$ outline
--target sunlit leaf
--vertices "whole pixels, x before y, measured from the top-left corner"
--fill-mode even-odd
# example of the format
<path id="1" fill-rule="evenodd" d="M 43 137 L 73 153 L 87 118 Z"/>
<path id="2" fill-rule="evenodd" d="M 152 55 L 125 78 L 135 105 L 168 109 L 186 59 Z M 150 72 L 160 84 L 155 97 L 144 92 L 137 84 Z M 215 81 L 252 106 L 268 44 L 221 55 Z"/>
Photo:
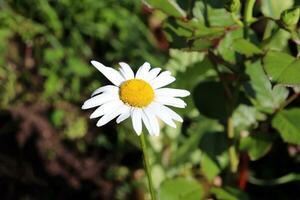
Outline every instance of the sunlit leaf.
<path id="1" fill-rule="evenodd" d="M 261 54 L 263 53 L 262 50 L 257 47 L 257 46 L 250 42 L 244 39 L 240 38 L 235 40 L 234 40 L 232 48 L 237 52 L 243 55 L 250 56 L 256 55 L 257 54 Z"/>
<path id="2" fill-rule="evenodd" d="M 245 91 L 248 96 L 253 104 L 261 111 L 265 112 L 270 113 L 274 112 L 287 97 L 288 95 L 288 91 L 286 88 L 278 86 L 272 88 L 272 86 L 270 82 L 265 74 L 262 66 L 259 61 L 251 64 L 246 67 L 246 73 L 249 75 L 250 79 L 244 86 L 245 86 Z"/>
<path id="3" fill-rule="evenodd" d="M 235 110 L 232 117 L 233 117 L 233 121 L 234 125 L 235 128 L 240 131 L 244 130 L 248 130 L 249 128 L 257 126 L 258 122 L 266 119 L 266 117 L 263 113 L 259 112 L 259 110 L 252 106 L 249 106 L 244 104 L 240 104 Z"/>
<path id="4" fill-rule="evenodd" d="M 87 132 L 87 122 L 85 118 L 81 117 L 78 118 L 70 123 L 66 129 L 64 133 L 67 138 L 72 139 L 82 138 Z"/>
<path id="5" fill-rule="evenodd" d="M 177 178 L 175 179 L 170 179 L 163 182 L 160 187 L 159 195 L 160 199 L 165 200 L 183 200 L 181 199 L 190 200 L 198 200 L 202 198 L 204 191 L 203 187 L 197 181 L 193 179 L 181 178 Z"/>
<path id="6" fill-rule="evenodd" d="M 300 85 L 300 60 L 295 58 L 292 56 L 288 54 L 281 52 L 270 51 L 265 57 L 263 61 L 264 61 L 264 67 L 266 72 L 268 76 L 274 83 L 286 85 L 290 86 L 295 85 Z"/>
<path id="7" fill-rule="evenodd" d="M 300 109 L 298 108 L 292 108 L 294 109 L 284 110 L 276 114 L 272 121 L 272 126 L 279 131 L 280 134 L 284 141 L 293 144 L 300 144 Z"/>
<path id="8" fill-rule="evenodd" d="M 241 28 L 236 30 L 228 32 L 220 42 L 217 49 L 218 51 L 225 60 L 231 63 L 236 63 L 237 55 L 235 51 L 228 50 L 232 48 L 232 45 L 235 40 L 239 38 L 243 37 L 243 31 Z"/>
<path id="9" fill-rule="evenodd" d="M 185 11 L 180 8 L 180 7 L 175 0 L 146 0 L 146 2 L 155 8 L 159 9 L 168 14 L 177 17 L 185 17 L 186 15 Z"/>
<path id="10" fill-rule="evenodd" d="M 286 0 L 282 1 L 274 0 L 265 0 L 261 1 L 261 9 L 262 11 L 265 16 L 272 17 L 278 19 L 280 16 L 281 12 L 289 8 L 293 5 L 294 1 L 295 0 Z"/>
<path id="11" fill-rule="evenodd" d="M 212 193 L 216 196 L 218 200 L 247 200 L 249 199 L 247 195 L 242 191 L 238 189 L 232 187 L 228 187 L 222 188 L 213 187 L 211 190 Z"/>
<path id="12" fill-rule="evenodd" d="M 224 2 L 222 1 L 197 1 L 193 10 L 193 12 L 196 18 L 207 25 L 214 26 L 221 26 L 219 27 L 225 26 L 229 26 L 234 24 L 234 22 L 229 12 L 227 12 L 224 8 Z"/>
<path id="13" fill-rule="evenodd" d="M 264 132 L 259 132 L 257 133 L 249 135 L 251 136 L 243 137 L 240 141 L 240 149 L 244 151 L 247 151 L 249 155 L 251 160 L 257 160 L 259 159 L 268 153 L 272 146 L 273 138 L 271 134 L 263 133 Z"/>

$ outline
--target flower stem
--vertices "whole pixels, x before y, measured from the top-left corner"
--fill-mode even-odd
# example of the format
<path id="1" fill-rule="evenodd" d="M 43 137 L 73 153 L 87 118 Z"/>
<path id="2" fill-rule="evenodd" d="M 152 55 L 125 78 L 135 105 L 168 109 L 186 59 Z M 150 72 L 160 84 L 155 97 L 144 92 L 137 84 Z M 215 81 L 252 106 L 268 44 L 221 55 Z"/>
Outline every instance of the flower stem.
<path id="1" fill-rule="evenodd" d="M 156 198 L 153 185 L 152 179 L 150 166 L 148 157 L 147 148 L 146 142 L 145 139 L 144 133 L 140 133 L 142 134 L 139 136 L 141 147 L 143 152 L 143 156 L 144 166 L 148 179 L 148 183 L 151 196 L 151 198 L 152 200 L 156 200 Z"/>

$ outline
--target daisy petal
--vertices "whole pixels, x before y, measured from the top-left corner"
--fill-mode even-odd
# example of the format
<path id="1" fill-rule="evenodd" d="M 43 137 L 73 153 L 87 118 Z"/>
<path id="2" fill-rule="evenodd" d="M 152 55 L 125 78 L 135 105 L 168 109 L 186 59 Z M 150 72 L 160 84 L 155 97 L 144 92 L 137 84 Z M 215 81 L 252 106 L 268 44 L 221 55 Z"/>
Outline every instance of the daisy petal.
<path id="1" fill-rule="evenodd" d="M 186 103 L 182 100 L 178 98 L 172 97 L 161 96 L 157 96 L 156 98 L 155 96 L 155 101 L 162 104 L 166 105 L 180 108 L 184 108 L 186 107 Z"/>
<path id="2" fill-rule="evenodd" d="M 150 122 L 146 114 L 145 115 L 145 111 L 143 111 L 142 114 L 142 121 L 144 122 L 145 126 L 148 131 L 148 132 L 150 135 L 154 135 L 152 128 L 150 124 Z"/>
<path id="3" fill-rule="evenodd" d="M 163 112 L 164 112 L 174 120 L 179 122 L 183 122 L 183 119 L 175 112 L 166 106 L 163 105 L 158 103 L 154 103 L 152 104 L 156 104 L 157 109 L 162 111 Z"/>
<path id="4" fill-rule="evenodd" d="M 160 109 L 160 107 L 158 103 L 153 103 L 149 106 L 152 106 L 155 113 L 157 117 L 161 119 L 163 121 L 170 126 L 174 128 L 176 128 L 176 125 L 172 119 L 170 115 L 168 115 L 168 114 L 164 109 Z"/>
<path id="5" fill-rule="evenodd" d="M 115 85 L 118 86 L 125 80 L 118 71 L 112 68 L 104 66 L 104 65 L 96 61 L 91 61 L 91 62 L 105 77 Z"/>
<path id="6" fill-rule="evenodd" d="M 160 104 L 156 105 L 159 106 L 159 110 L 163 111 L 164 112 L 173 119 L 180 122 L 183 122 L 183 120 L 180 115 L 179 115 L 175 112 L 166 106 Z"/>
<path id="7" fill-rule="evenodd" d="M 157 77 L 150 81 L 151 86 L 155 89 L 157 89 L 165 86 L 175 81 L 176 80 L 175 77 L 171 76 L 169 71 L 164 71 L 166 72 L 163 72 L 157 76 Z"/>
<path id="8" fill-rule="evenodd" d="M 185 97 L 190 95 L 190 92 L 186 90 L 179 89 L 165 88 L 161 88 L 156 90 L 155 91 L 156 96 L 161 96 L 178 97 Z"/>
<path id="9" fill-rule="evenodd" d="M 144 80 L 146 79 L 150 69 L 151 68 L 149 63 L 147 62 L 145 62 L 138 70 L 135 77 L 138 79 L 142 79 Z"/>
<path id="10" fill-rule="evenodd" d="M 119 100 L 119 96 L 116 94 L 103 93 L 103 94 L 98 95 L 91 98 L 85 101 L 82 107 L 82 109 L 88 109 L 98 106 L 102 105 L 104 103 L 109 102 L 107 101 Z"/>
<path id="11" fill-rule="evenodd" d="M 90 116 L 90 119 L 96 118 L 106 114 L 106 113 L 111 111 L 112 110 L 113 110 L 123 104 L 123 102 L 119 100 L 115 101 L 111 101 L 102 105 L 95 110 Z"/>
<path id="12" fill-rule="evenodd" d="M 141 109 L 137 108 L 136 108 L 132 110 L 132 121 L 133 127 L 135 131 L 138 134 L 136 135 L 140 135 L 142 131 L 142 126 L 141 113 L 142 113 Z"/>
<path id="13" fill-rule="evenodd" d="M 124 62 L 120 62 L 119 65 L 121 66 L 122 72 L 123 75 L 126 80 L 132 79 L 134 78 L 134 74 L 131 68 L 128 64 Z"/>
<path id="14" fill-rule="evenodd" d="M 132 108 L 128 107 L 127 106 L 127 110 L 122 113 L 116 120 L 116 124 L 117 122 L 118 124 L 130 117 L 131 113 L 130 109 Z"/>
<path id="15" fill-rule="evenodd" d="M 153 68 L 153 70 L 152 68 L 148 74 L 149 76 L 148 75 L 147 80 L 151 81 L 152 79 L 156 78 L 159 73 L 161 70 L 161 68 Z"/>
<path id="16" fill-rule="evenodd" d="M 113 93 L 117 93 L 119 92 L 119 88 L 113 85 L 106 85 L 108 86 L 104 86 L 97 89 L 93 92 L 91 96 L 93 97 L 94 96 L 103 92 L 107 92 L 108 93 L 112 92 Z"/>
<path id="17" fill-rule="evenodd" d="M 102 116 L 99 120 L 96 125 L 99 127 L 104 125 L 106 124 L 119 115 L 124 112 L 125 109 L 127 109 L 127 106 L 123 104 L 123 105 L 120 106 L 116 109 L 109 113 L 106 113 L 103 117 Z"/>
<path id="18" fill-rule="evenodd" d="M 153 135 L 158 136 L 160 131 L 160 128 L 156 117 L 154 113 L 154 109 L 150 107 L 148 107 L 144 109 L 144 111 L 149 121 L 151 128 L 153 132 Z"/>

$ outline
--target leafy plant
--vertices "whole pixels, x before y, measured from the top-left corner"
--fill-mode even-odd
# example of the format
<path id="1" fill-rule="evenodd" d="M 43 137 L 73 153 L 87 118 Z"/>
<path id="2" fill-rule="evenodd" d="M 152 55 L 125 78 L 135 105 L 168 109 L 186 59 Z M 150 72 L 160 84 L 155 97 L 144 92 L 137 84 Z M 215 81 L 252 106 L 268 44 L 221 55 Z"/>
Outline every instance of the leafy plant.
<path id="1" fill-rule="evenodd" d="M 106 1 L 86 0 L 79 1 L 65 0 L 56 1 L 40 0 L 8 0 L 0 2 L 0 121 L 0 148 L 0 172 L 8 186 L 1 195 L 14 198 L 47 199 L 69 198 L 77 195 L 85 199 L 147 199 L 148 190 L 140 156 L 140 147 L 127 122 L 117 128 L 111 123 L 108 127 L 96 129 L 79 107 L 93 90 L 105 83 L 89 64 L 91 58 L 114 67 L 120 61 L 126 61 L 136 69 L 146 60 L 154 66 L 169 70 L 176 78 L 176 88 L 188 89 L 192 94 L 187 100 L 188 108 L 178 111 L 186 121 L 175 130 L 161 124 L 161 136 L 148 139 L 154 184 L 157 196 L 162 200 L 191 199 L 293 199 L 299 198 L 300 136 L 300 88 L 300 65 L 299 2 L 295 0 L 225 0 L 185 0 Z M 22 188 L 35 187 L 37 192 L 18 192 Z M 12 149 L 22 153 L 10 154 Z M 62 193 L 57 192 L 59 187 L 64 189 Z M 15 174 L 22 174 L 22 180 Z M 7 142 L 10 137 L 13 142 Z"/>

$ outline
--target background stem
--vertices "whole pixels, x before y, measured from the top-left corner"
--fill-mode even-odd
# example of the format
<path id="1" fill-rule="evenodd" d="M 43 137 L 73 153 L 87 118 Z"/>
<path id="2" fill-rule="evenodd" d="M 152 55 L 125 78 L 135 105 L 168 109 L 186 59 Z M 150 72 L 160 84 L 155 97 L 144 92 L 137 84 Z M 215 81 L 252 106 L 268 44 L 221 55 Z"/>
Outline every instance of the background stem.
<path id="1" fill-rule="evenodd" d="M 233 174 L 234 173 L 236 172 L 238 168 L 238 164 L 239 162 L 236 150 L 234 144 L 234 127 L 232 117 L 230 116 L 227 120 L 227 136 L 229 141 L 228 154 L 229 154 L 230 170 Z"/>
<path id="2" fill-rule="evenodd" d="M 144 167 L 147 175 L 149 188 L 152 200 L 156 200 L 156 198 L 153 185 L 151 173 L 151 170 L 148 157 L 146 141 L 145 142 L 145 137 L 143 131 L 139 137 L 142 150 L 143 154 Z"/>
<path id="3" fill-rule="evenodd" d="M 252 17 L 253 10 L 256 0 L 246 0 L 245 8 L 244 13 L 244 38 L 248 38 L 249 36 L 249 26 L 252 20 L 253 16 Z"/>

